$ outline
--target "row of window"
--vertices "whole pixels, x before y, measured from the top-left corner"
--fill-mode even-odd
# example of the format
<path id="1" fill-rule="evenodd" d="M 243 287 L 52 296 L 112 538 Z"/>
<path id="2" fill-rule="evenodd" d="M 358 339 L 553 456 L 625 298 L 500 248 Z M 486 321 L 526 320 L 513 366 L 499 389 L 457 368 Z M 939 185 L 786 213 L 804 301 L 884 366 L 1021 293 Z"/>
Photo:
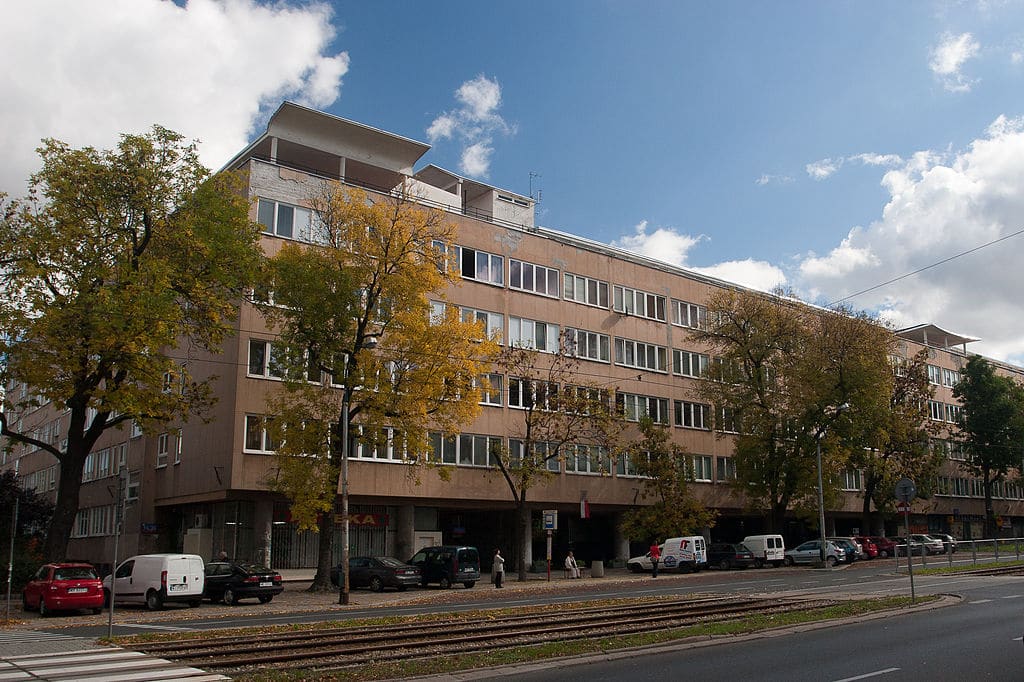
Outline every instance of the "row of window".
<path id="1" fill-rule="evenodd" d="M 960 372 L 929 364 L 927 367 L 928 379 L 931 384 L 944 386 L 951 388 L 955 387 L 960 381 Z"/>
<path id="2" fill-rule="evenodd" d="M 938 401 L 930 400 L 928 402 L 930 420 L 941 421 L 952 423 L 956 423 L 960 416 L 962 408 L 960 405 L 950 404 L 946 404 Z"/>
<path id="3" fill-rule="evenodd" d="M 514 289 L 553 298 L 559 298 L 606 309 L 610 306 L 615 312 L 665 322 L 670 308 L 672 323 L 679 326 L 695 328 L 703 327 L 706 321 L 706 310 L 703 306 L 619 285 L 610 286 L 606 282 L 509 257 L 508 286 Z M 308 209 L 268 199 L 258 199 L 258 220 L 265 234 L 302 241 L 323 243 L 314 213 Z M 462 278 L 499 286 L 505 286 L 505 257 L 474 248 L 455 246 L 454 261 Z M 444 250 L 443 243 L 435 242 L 434 247 Z"/>
<path id="4" fill-rule="evenodd" d="M 94 536 L 107 536 L 114 535 L 116 528 L 116 505 L 112 504 L 103 506 L 81 509 L 77 512 L 71 535 L 74 539 Z"/>
<path id="5" fill-rule="evenodd" d="M 82 481 L 85 482 L 117 475 L 121 469 L 127 466 L 128 442 L 87 454 L 83 468 Z"/>
<path id="6" fill-rule="evenodd" d="M 937 481 L 936 495 L 948 496 L 982 498 L 984 497 L 984 485 L 982 480 L 977 478 L 948 477 L 940 476 Z M 999 481 L 992 484 L 992 497 L 996 499 L 1019 500 L 1024 499 L 1024 487 L 1018 482 Z"/>

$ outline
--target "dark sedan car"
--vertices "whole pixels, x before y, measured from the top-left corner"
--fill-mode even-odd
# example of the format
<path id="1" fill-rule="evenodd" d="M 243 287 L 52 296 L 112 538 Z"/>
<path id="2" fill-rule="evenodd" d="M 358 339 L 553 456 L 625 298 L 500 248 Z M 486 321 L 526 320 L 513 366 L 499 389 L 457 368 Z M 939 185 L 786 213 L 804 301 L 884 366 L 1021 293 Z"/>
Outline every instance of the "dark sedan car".
<path id="1" fill-rule="evenodd" d="M 741 543 L 713 543 L 709 546 L 707 559 L 708 565 L 725 570 L 736 567 L 746 568 L 755 564 L 755 558 L 751 550 Z"/>
<path id="2" fill-rule="evenodd" d="M 418 567 L 406 564 L 392 557 L 383 557 L 353 557 L 349 558 L 350 572 L 350 588 L 367 587 L 376 592 L 381 592 L 386 587 L 393 587 L 400 591 L 404 591 L 409 586 L 420 584 L 421 573 Z M 339 565 L 331 570 L 331 580 L 333 584 L 339 585 Z"/>
<path id="3" fill-rule="evenodd" d="M 282 579 L 280 574 L 269 568 L 246 563 L 232 562 L 213 562 L 205 564 L 205 582 L 203 596 L 215 603 L 221 601 L 229 605 L 235 605 L 240 599 L 257 598 L 260 603 L 267 603 L 283 591 Z"/>

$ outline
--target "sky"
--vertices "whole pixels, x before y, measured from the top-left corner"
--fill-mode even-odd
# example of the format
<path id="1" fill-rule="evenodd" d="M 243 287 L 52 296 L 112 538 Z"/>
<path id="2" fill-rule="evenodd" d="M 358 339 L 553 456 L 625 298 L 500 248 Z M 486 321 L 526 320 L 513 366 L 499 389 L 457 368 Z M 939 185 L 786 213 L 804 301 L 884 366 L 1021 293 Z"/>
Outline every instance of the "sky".
<path id="1" fill-rule="evenodd" d="M 0 4 L 0 92 L 0 192 L 20 196 L 37 164 L 40 139 L 55 137 L 74 146 L 114 147 L 120 133 L 145 131 L 157 123 L 200 141 L 201 159 L 216 170 L 265 129 L 268 116 L 286 99 L 433 145 L 422 161 L 537 199 L 537 224 L 606 243 L 763 291 L 782 286 L 813 304 L 843 303 L 871 312 L 896 328 L 930 323 L 980 340 L 967 349 L 1024 366 L 1024 0 L 961 2 L 798 1 L 788 2 L 654 0 L 376 1 L 150 0 L 13 0 Z"/>

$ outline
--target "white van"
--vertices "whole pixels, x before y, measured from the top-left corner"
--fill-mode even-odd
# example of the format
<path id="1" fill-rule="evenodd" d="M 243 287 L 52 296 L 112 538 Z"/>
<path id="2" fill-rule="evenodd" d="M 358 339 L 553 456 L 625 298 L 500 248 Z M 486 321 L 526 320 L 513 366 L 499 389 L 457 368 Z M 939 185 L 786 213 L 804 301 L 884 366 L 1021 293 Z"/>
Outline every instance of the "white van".
<path id="1" fill-rule="evenodd" d="M 705 537 L 700 536 L 668 538 L 662 546 L 660 564 L 667 570 L 692 571 L 698 571 L 707 566 L 707 550 Z"/>
<path id="2" fill-rule="evenodd" d="M 755 535 L 745 537 L 742 542 L 753 554 L 755 558 L 754 566 L 759 569 L 767 564 L 777 567 L 783 565 L 785 558 L 785 548 L 784 541 L 781 535 L 773 534 Z"/>
<path id="3" fill-rule="evenodd" d="M 114 603 L 144 603 L 151 610 L 161 609 L 166 602 L 184 602 L 194 607 L 201 604 L 205 581 L 204 562 L 200 556 L 191 554 L 148 554 L 130 557 L 119 565 L 114 574 Z M 110 603 L 112 577 L 108 574 L 103 581 L 106 604 Z"/>

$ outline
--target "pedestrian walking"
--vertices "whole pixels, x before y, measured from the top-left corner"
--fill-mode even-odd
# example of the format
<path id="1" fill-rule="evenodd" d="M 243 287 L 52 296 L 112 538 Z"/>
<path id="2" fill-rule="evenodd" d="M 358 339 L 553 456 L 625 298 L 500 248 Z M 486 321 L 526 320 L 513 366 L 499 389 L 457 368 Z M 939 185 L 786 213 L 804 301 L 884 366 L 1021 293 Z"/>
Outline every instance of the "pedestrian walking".
<path id="1" fill-rule="evenodd" d="M 658 574 L 658 566 L 661 556 L 661 550 L 657 539 L 655 539 L 652 544 L 649 551 L 652 567 L 652 577 L 656 578 Z"/>
<path id="2" fill-rule="evenodd" d="M 504 564 L 505 559 L 501 556 L 500 549 L 495 549 L 492 567 L 492 578 L 496 588 L 503 588 Z"/>

